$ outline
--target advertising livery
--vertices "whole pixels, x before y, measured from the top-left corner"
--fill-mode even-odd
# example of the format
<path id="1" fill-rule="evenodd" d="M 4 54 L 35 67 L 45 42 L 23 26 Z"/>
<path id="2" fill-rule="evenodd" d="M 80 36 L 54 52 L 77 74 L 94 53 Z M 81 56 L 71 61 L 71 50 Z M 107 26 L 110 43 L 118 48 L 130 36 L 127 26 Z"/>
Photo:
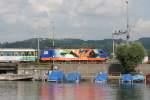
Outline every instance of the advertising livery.
<path id="1" fill-rule="evenodd" d="M 48 50 L 43 50 L 41 53 L 40 58 L 42 61 L 55 60 L 61 60 L 59 61 L 64 60 L 64 61 L 68 60 L 80 60 L 78 61 L 82 60 L 86 60 L 99 61 L 103 61 L 107 59 L 107 55 L 103 50 L 95 49 L 50 49 Z"/>

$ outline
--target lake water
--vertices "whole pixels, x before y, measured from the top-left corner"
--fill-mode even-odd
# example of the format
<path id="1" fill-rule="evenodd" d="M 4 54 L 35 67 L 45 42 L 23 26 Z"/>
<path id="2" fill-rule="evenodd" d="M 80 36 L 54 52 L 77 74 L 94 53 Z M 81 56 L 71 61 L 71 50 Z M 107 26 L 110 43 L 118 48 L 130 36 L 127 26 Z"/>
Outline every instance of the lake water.
<path id="1" fill-rule="evenodd" d="M 123 85 L 115 84 L 101 84 L 87 83 L 73 84 L 69 84 L 63 83 L 65 84 L 55 83 L 50 83 L 46 82 L 46 83 L 35 81 L 26 81 L 28 82 L 20 81 L 0 81 L 0 100 L 150 100 L 150 85 L 145 85 L 144 83 L 128 84 L 121 84 Z"/>

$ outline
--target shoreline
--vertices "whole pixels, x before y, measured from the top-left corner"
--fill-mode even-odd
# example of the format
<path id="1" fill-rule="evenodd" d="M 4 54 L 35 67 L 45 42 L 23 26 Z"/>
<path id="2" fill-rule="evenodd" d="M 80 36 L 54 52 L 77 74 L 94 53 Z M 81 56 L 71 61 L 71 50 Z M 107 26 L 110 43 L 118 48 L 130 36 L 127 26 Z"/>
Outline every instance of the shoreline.
<path id="1" fill-rule="evenodd" d="M 98 72 L 106 72 L 111 76 L 120 76 L 120 67 L 118 63 L 116 64 L 103 63 L 99 64 L 63 64 L 55 63 L 56 66 L 57 64 L 59 70 L 63 71 L 65 74 L 71 72 L 80 72 L 81 76 L 82 77 L 86 79 L 93 80 L 93 76 L 94 77 L 100 73 Z M 10 66 L 6 65 L 4 67 L 4 64 L 0 63 L 0 70 L 3 71 L 8 71 L 8 73 L 1 73 L 0 76 L 3 74 L 11 74 L 26 75 L 30 75 L 32 76 L 34 80 L 41 80 L 44 74 L 48 72 L 51 68 L 52 64 L 50 63 L 46 64 L 30 63 L 21 63 L 9 65 Z M 145 75 L 147 75 L 150 71 L 150 64 L 142 64 L 139 66 L 139 70 Z"/>

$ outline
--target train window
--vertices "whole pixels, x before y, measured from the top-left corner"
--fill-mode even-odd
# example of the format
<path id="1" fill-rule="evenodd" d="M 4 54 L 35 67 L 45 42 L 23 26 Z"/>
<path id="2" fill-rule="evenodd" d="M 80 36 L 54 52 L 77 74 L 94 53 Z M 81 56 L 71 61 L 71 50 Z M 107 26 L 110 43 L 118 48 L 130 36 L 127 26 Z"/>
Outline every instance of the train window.
<path id="1" fill-rule="evenodd" d="M 31 55 L 30 51 L 27 51 L 27 56 L 30 56 Z"/>
<path id="2" fill-rule="evenodd" d="M 35 52 L 35 56 L 38 56 L 38 52 L 36 50 Z"/>
<path id="3" fill-rule="evenodd" d="M 14 55 L 17 56 L 18 56 L 18 52 L 14 52 Z"/>
<path id="4" fill-rule="evenodd" d="M 31 51 L 27 52 L 28 54 L 28 56 L 31 56 Z"/>
<path id="5" fill-rule="evenodd" d="M 3 52 L 0 52 L 0 56 L 3 56 L 4 55 Z"/>
<path id="6" fill-rule="evenodd" d="M 14 52 L 12 52 L 14 51 L 10 52 L 10 56 L 14 56 Z"/>
<path id="7" fill-rule="evenodd" d="M 28 54 L 29 56 L 33 56 L 32 53 L 32 51 L 29 51 Z"/>
<path id="8" fill-rule="evenodd" d="M 21 56 L 25 56 L 25 52 L 20 52 L 21 54 Z"/>
<path id="9" fill-rule="evenodd" d="M 44 51 L 44 54 L 48 54 L 48 51 Z"/>
<path id="10" fill-rule="evenodd" d="M 25 56 L 29 56 L 29 52 L 25 52 Z"/>
<path id="11" fill-rule="evenodd" d="M 18 52 L 14 52 L 15 57 L 16 56 L 19 56 Z"/>
<path id="12" fill-rule="evenodd" d="M 25 55 L 23 56 L 27 56 L 27 52 L 24 52 Z"/>
<path id="13" fill-rule="evenodd" d="M 31 56 L 34 56 L 36 54 L 33 52 L 31 52 Z"/>
<path id="14" fill-rule="evenodd" d="M 10 56 L 10 53 L 8 52 L 6 52 L 6 56 Z"/>
<path id="15" fill-rule="evenodd" d="M 6 56 L 10 56 L 9 52 L 7 50 L 5 53 Z"/>
<path id="16" fill-rule="evenodd" d="M 17 52 L 18 56 L 22 56 L 22 53 L 21 52 Z"/>
<path id="17" fill-rule="evenodd" d="M 3 53 L 3 56 L 7 56 L 7 52 L 5 50 Z"/>
<path id="18" fill-rule="evenodd" d="M 14 56 L 14 52 L 10 51 L 8 51 L 7 54 L 7 56 Z"/>

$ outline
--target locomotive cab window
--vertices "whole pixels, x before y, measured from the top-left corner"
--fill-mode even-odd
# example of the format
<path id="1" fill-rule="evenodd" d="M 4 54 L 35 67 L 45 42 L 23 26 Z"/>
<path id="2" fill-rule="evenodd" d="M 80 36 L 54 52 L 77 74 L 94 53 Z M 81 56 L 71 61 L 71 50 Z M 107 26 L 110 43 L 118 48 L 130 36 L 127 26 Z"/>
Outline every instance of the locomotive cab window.
<path id="1" fill-rule="evenodd" d="M 44 51 L 44 54 L 48 54 L 48 51 Z"/>

